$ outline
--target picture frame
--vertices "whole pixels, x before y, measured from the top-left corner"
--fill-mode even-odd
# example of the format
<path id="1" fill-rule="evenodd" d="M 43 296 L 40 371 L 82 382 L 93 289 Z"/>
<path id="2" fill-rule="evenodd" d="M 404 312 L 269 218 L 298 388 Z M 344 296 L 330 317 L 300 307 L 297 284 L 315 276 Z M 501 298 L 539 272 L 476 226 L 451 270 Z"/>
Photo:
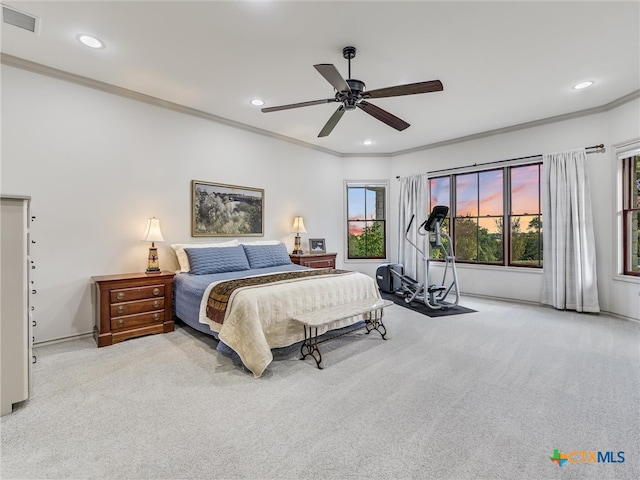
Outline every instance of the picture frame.
<path id="1" fill-rule="evenodd" d="M 264 189 L 202 181 L 192 180 L 191 191 L 191 221 L 192 237 L 264 236 L 264 203 L 265 193 Z"/>
<path id="2" fill-rule="evenodd" d="M 314 253 L 326 253 L 326 243 L 324 238 L 309 238 L 309 252 L 313 254 Z"/>

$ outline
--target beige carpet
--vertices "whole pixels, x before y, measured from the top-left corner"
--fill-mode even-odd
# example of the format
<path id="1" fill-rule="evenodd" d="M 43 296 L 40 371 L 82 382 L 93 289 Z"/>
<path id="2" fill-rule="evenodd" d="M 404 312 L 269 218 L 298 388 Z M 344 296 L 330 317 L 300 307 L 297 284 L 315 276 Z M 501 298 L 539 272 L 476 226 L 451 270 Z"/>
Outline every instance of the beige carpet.
<path id="1" fill-rule="evenodd" d="M 278 351 L 274 362 L 259 380 L 215 350 L 215 341 L 185 327 L 164 335 L 149 336 L 98 349 L 90 337 L 37 348 L 38 362 L 34 367 L 31 399 L 1 421 L 1 479 L 21 478 L 172 479 L 182 478 L 291 479 L 637 479 L 640 473 L 640 324 L 615 318 L 556 311 L 550 308 L 465 297 L 461 303 L 478 312 L 433 319 L 397 306 L 390 307 L 385 318 L 389 340 L 359 332 L 322 344 L 325 370 L 317 370 L 312 360 L 298 361 L 298 346 Z M 556 449 L 567 454 L 573 451 L 625 451 L 623 463 L 566 463 L 562 468 L 549 460 Z"/>

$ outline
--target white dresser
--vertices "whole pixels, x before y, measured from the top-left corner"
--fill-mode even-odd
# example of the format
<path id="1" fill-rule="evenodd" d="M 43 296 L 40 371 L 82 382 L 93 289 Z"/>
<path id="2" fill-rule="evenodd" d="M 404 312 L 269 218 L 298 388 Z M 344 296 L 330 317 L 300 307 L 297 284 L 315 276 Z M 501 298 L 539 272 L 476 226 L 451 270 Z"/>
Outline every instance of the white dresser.
<path id="1" fill-rule="evenodd" d="M 0 378 L 1 416 L 12 412 L 13 404 L 26 400 L 29 394 L 32 353 L 32 324 L 30 298 L 31 293 L 30 272 L 32 265 L 30 254 L 30 224 L 31 220 L 30 205 L 30 197 L 1 196 L 0 223 L 1 250 L 0 261 Z"/>

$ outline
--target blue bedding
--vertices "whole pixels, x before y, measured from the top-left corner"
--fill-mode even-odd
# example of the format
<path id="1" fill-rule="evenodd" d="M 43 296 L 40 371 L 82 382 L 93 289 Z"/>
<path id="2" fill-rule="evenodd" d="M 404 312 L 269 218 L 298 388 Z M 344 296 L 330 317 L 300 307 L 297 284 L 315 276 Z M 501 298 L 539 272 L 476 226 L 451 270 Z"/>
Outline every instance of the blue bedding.
<path id="1" fill-rule="evenodd" d="M 309 268 L 292 263 L 284 265 L 238 271 L 201 275 L 196 275 L 188 273 L 178 273 L 174 279 L 174 295 L 175 313 L 176 317 L 188 325 L 197 330 L 213 336 L 217 339 L 217 334 L 210 329 L 208 325 L 199 322 L 199 311 L 202 298 L 207 287 L 213 282 L 223 280 L 229 280 L 248 276 L 273 273 L 287 271 L 306 270 Z"/>

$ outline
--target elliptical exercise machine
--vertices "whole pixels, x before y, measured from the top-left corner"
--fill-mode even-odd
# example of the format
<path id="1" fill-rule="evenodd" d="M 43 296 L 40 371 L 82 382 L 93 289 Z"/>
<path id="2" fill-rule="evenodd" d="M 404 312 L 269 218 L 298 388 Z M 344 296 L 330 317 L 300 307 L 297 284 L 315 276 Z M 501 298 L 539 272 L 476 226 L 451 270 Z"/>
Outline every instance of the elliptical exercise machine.
<path id="1" fill-rule="evenodd" d="M 404 274 L 404 266 L 400 264 L 383 264 L 377 268 L 376 277 L 379 288 L 384 292 L 391 293 L 404 297 L 405 302 L 420 301 L 432 309 L 447 309 L 458 305 L 459 299 L 459 289 L 452 242 L 449 235 L 441 231 L 441 225 L 449 210 L 447 206 L 437 205 L 432 210 L 427 220 L 420 225 L 417 232 L 421 237 L 428 235 L 430 248 L 427 252 L 418 246 L 408 237 L 415 215 L 411 219 L 405 233 L 405 238 L 409 244 L 419 252 L 424 263 L 424 281 L 420 282 Z M 444 270 L 441 284 L 429 284 L 429 256 L 432 249 L 438 249 L 443 252 Z M 452 302 L 444 302 L 453 289 L 456 299 Z M 442 242 L 443 235 L 447 241 L 446 248 Z M 450 273 L 451 279 L 447 279 Z"/>

